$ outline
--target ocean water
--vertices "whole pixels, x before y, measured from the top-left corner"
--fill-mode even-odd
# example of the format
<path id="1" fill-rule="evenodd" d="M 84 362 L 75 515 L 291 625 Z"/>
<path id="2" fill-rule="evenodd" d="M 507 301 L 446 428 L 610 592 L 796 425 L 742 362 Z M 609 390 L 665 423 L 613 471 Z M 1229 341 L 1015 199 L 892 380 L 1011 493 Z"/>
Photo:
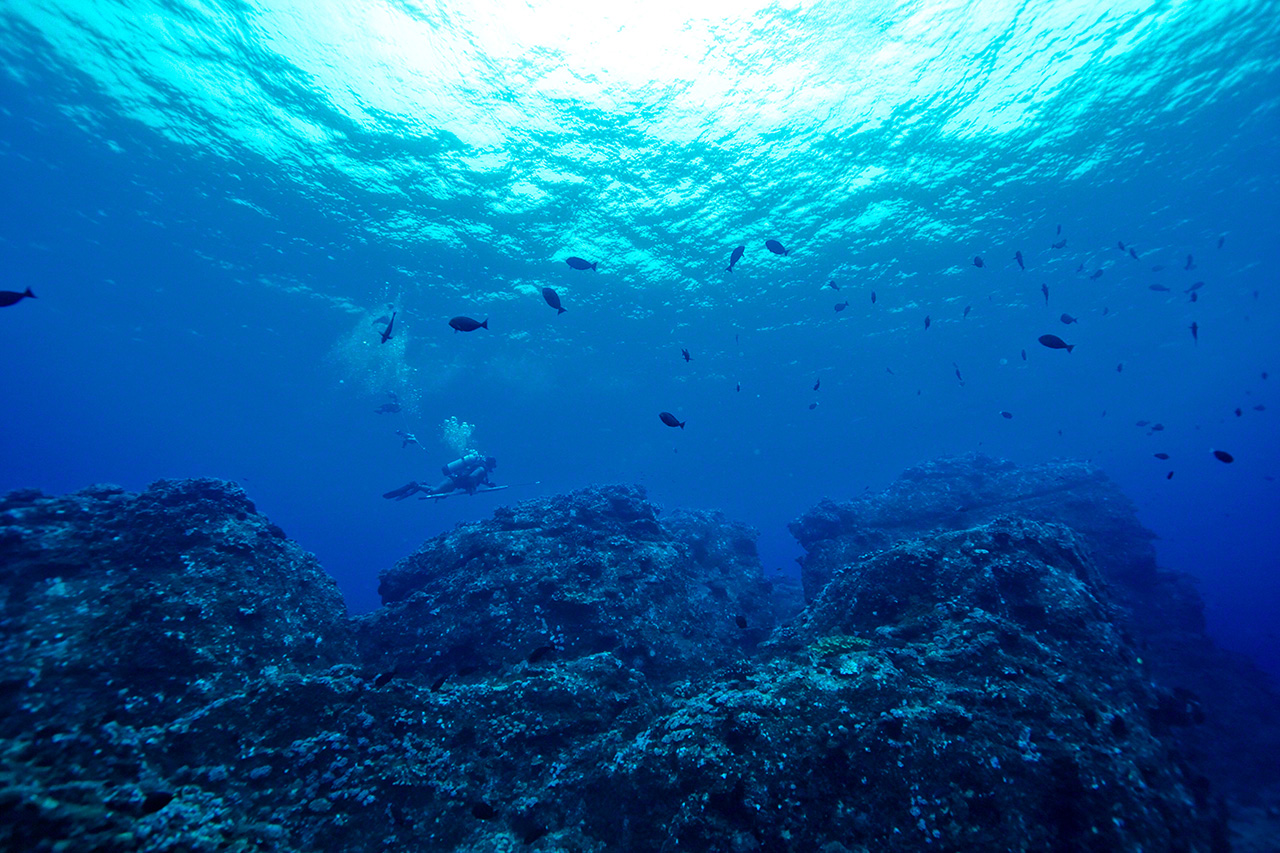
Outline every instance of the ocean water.
<path id="1" fill-rule="evenodd" d="M 1090 458 L 1119 482 L 1157 536 L 1161 565 L 1198 576 L 1218 641 L 1280 672 L 1273 614 L 1280 608 L 1280 417 L 1277 272 L 1280 267 L 1280 4 L 1263 0 L 594 3 L 5 0 L 0 6 L 0 234 L 5 288 L 38 296 L 0 310 L 0 361 L 4 366 L 0 490 L 36 486 L 54 494 L 105 481 L 136 489 L 161 476 L 230 478 L 337 578 L 353 612 L 377 606 L 377 575 L 428 537 L 512 500 L 608 482 L 640 483 L 665 507 L 715 508 L 759 528 L 766 567 L 795 567 L 786 523 L 819 500 L 882 488 L 913 463 L 974 450 L 1019 461 Z M 455 454 L 444 426 L 452 418 L 473 428 L 467 444 L 497 457 L 504 492 L 431 502 L 383 500 L 382 493 L 411 480 L 432 481 Z M 457 314 L 488 320 L 489 329 L 456 334 L 446 322 Z M 380 345 L 381 316 L 397 312 L 393 339 Z M 1074 352 L 1041 347 L 1043 334 L 1063 336 Z M 541 298 L 552 287 L 568 310 L 559 316 Z M 598 262 L 597 271 L 570 269 L 570 255 Z M 665 427 L 660 412 L 674 412 L 686 428 Z M 377 414 L 395 393 L 401 412 Z"/>

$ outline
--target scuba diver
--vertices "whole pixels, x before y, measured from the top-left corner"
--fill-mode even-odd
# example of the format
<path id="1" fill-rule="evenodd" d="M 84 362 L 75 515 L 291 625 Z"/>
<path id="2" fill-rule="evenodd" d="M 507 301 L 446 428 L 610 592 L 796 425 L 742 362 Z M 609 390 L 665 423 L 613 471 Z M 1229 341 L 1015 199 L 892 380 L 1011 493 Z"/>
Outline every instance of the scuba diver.
<path id="1" fill-rule="evenodd" d="M 428 496 L 442 496 L 460 489 L 469 494 L 475 494 L 479 486 L 495 487 L 488 475 L 496 468 L 497 462 L 494 456 L 482 456 L 473 451 L 443 466 L 441 470 L 445 478 L 433 488 L 414 481 L 384 494 L 385 499 L 403 500 L 418 492 L 422 492 Z"/>

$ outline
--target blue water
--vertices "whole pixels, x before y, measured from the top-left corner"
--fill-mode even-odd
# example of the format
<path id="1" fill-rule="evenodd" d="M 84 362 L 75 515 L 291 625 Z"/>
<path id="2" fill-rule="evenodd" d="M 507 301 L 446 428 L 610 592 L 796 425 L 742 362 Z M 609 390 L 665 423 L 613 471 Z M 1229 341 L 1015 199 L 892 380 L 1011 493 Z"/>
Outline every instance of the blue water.
<path id="1" fill-rule="evenodd" d="M 36 486 L 54 494 L 102 481 L 138 488 L 159 477 L 214 476 L 241 481 L 257 504 L 336 576 L 353 611 L 377 606 L 376 575 L 431 535 L 514 499 L 612 481 L 643 483 L 661 505 L 718 508 L 759 528 L 766 566 L 790 566 L 798 552 L 784 525 L 815 501 L 885 487 L 908 465 L 971 449 L 1030 463 L 1058 457 L 1092 458 L 1122 485 L 1156 534 L 1162 566 L 1201 577 L 1214 636 L 1280 672 L 1274 614 L 1280 607 L 1280 417 L 1279 372 L 1280 3 L 1219 0 L 1178 2 L 566 3 L 6 0 L 0 7 L 1 290 L 31 287 L 38 297 L 0 310 L 0 361 L 4 366 L 0 489 Z M 414 478 L 432 482 L 453 454 L 440 430 L 450 416 L 474 426 L 471 445 L 498 458 L 503 494 L 394 504 L 379 495 Z M 456 335 L 446 321 L 458 313 L 489 320 L 489 330 Z M 399 313 L 392 342 L 377 343 L 388 304 Z M 559 317 L 539 296 L 553 286 L 569 310 Z M 1078 347 L 1070 354 L 1039 346 L 1049 332 Z M 571 254 L 599 261 L 598 273 L 568 268 Z M 656 416 L 666 409 L 689 425 L 669 430 Z M 415 432 L 422 446 L 402 448 L 396 429 Z M 724 269 L 738 244 L 748 251 L 732 275 Z M 373 413 L 396 392 L 402 413 Z M 785 258 L 764 249 L 769 237 L 791 248 Z"/>

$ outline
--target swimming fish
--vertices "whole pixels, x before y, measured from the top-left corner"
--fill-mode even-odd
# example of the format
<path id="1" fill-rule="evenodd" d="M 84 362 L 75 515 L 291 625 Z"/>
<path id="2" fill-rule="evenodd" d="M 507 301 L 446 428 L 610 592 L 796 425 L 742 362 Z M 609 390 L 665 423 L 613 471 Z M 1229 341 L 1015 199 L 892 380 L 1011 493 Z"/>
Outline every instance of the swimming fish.
<path id="1" fill-rule="evenodd" d="M 1065 239 L 1058 241 L 1051 244 L 1051 248 L 1056 249 L 1061 249 L 1066 247 L 1067 242 Z"/>
<path id="2" fill-rule="evenodd" d="M 1149 425 L 1151 421 L 1143 420 L 1139 420 L 1134 424 L 1139 427 L 1144 427 Z"/>
<path id="3" fill-rule="evenodd" d="M 1064 324 L 1078 323 L 1078 318 L 1073 317 L 1067 313 L 1063 313 L 1060 317 L 1060 321 Z"/>
<path id="4" fill-rule="evenodd" d="M 690 353 L 687 349 L 683 348 L 681 349 L 683 359 L 688 363 L 691 359 Z"/>
<path id="5" fill-rule="evenodd" d="M 478 322 L 469 317 L 463 316 L 458 316 L 449 320 L 449 324 L 455 331 L 470 332 L 480 328 L 488 329 L 487 318 L 482 322 Z"/>
<path id="6" fill-rule="evenodd" d="M 729 272 L 733 272 L 734 266 L 743 256 L 745 252 L 745 246 L 739 246 L 732 250 L 730 261 L 727 269 Z"/>
<path id="7" fill-rule="evenodd" d="M 1005 411 L 1001 411 L 1000 414 L 1005 419 L 1012 419 L 1013 417 L 1012 413 Z"/>
<path id="8" fill-rule="evenodd" d="M 815 391 L 819 390 L 820 384 L 820 377 L 817 381 L 816 379 L 813 389 Z"/>
<path id="9" fill-rule="evenodd" d="M 777 240 L 770 239 L 766 241 L 766 246 L 770 252 L 780 255 L 789 255 L 789 251 Z"/>
<path id="10" fill-rule="evenodd" d="M 1118 241 L 1118 246 L 1119 250 L 1123 252 L 1126 251 L 1126 248 L 1123 242 L 1124 241 Z"/>
<path id="11" fill-rule="evenodd" d="M 818 403 L 814 402 L 809 404 L 808 409 L 812 410 L 816 409 Z"/>
<path id="12" fill-rule="evenodd" d="M 924 321 L 924 326 L 927 331 L 931 324 L 931 318 L 928 314 Z"/>
<path id="13" fill-rule="evenodd" d="M 392 336 L 392 331 L 396 314 L 397 313 L 393 312 L 385 330 L 381 332 L 381 344 L 385 344 Z"/>
<path id="14" fill-rule="evenodd" d="M 1014 257 L 1020 268 L 1020 269 L 1025 271 L 1025 265 L 1022 253 L 1019 249 L 1016 253 Z"/>
<path id="15" fill-rule="evenodd" d="M 390 402 L 382 404 L 379 408 L 375 409 L 375 413 L 397 413 L 401 411 L 401 407 L 399 403 Z"/>
<path id="16" fill-rule="evenodd" d="M 1090 280 L 1096 280 L 1103 276 L 1105 270 L 1101 269 L 1098 269 L 1089 276 Z"/>
<path id="17" fill-rule="evenodd" d="M 1166 480 L 1170 480 L 1174 477 L 1174 472 L 1170 470 L 1166 476 Z"/>
<path id="18" fill-rule="evenodd" d="M 832 289 L 838 291 L 840 288 L 833 279 L 828 282 L 828 286 Z"/>
<path id="19" fill-rule="evenodd" d="M 845 302 L 836 304 L 833 309 L 837 312 L 842 312 L 850 303 L 846 300 Z"/>
<path id="20" fill-rule="evenodd" d="M 740 615 L 735 616 L 735 623 L 739 629 L 744 629 L 747 627 L 747 621 L 744 616 L 739 614 Z"/>
<path id="21" fill-rule="evenodd" d="M 0 291 L 0 307 L 6 307 L 15 304 L 24 298 L 36 298 L 29 286 L 25 291 L 21 292 L 9 291 Z"/>
<path id="22" fill-rule="evenodd" d="M 1198 302 L 1198 294 L 1199 293 L 1195 292 L 1190 293 L 1189 302 Z"/>
<path id="23" fill-rule="evenodd" d="M 1184 270 L 1190 271 L 1195 268 L 1194 260 L 1193 259 L 1193 255 L 1188 254 L 1184 268 Z"/>
<path id="24" fill-rule="evenodd" d="M 566 263 L 572 268 L 578 270 L 590 270 L 597 271 L 597 263 L 593 263 L 579 257 L 574 256 L 566 259 Z"/>
<path id="25" fill-rule="evenodd" d="M 976 267 L 981 268 L 985 266 L 983 259 L 979 256 L 975 256 L 973 259 L 973 265 Z"/>
<path id="26" fill-rule="evenodd" d="M 1164 285 L 1160 284 L 1153 284 L 1149 286 L 1149 290 L 1160 292 L 1170 292 L 1170 288 Z"/>
<path id="27" fill-rule="evenodd" d="M 971 306 L 966 306 L 963 311 L 962 318 L 967 318 L 971 310 Z"/>
<path id="28" fill-rule="evenodd" d="M 1074 345 L 1068 344 L 1057 336 L 1050 334 L 1039 336 L 1038 340 L 1043 346 L 1053 349 L 1065 349 L 1069 353 L 1074 349 Z"/>
<path id="29" fill-rule="evenodd" d="M 1198 325 L 1194 320 L 1189 327 L 1193 337 L 1194 342 L 1198 343 Z"/>
<path id="30" fill-rule="evenodd" d="M 1161 423 L 1152 424 L 1151 429 L 1154 432 L 1164 431 L 1164 425 Z"/>
<path id="31" fill-rule="evenodd" d="M 549 287 L 543 287 L 542 294 L 544 301 L 551 307 L 557 309 L 557 316 L 567 310 L 563 308 L 559 297 L 555 290 Z"/>
<path id="32" fill-rule="evenodd" d="M 673 414 L 663 411 L 659 416 L 661 421 L 666 425 L 670 427 L 678 427 L 683 429 L 686 422 L 681 422 Z"/>
<path id="33" fill-rule="evenodd" d="M 1203 281 L 1197 281 L 1184 291 L 1184 293 L 1192 293 L 1197 290 L 1204 286 L 1205 282 Z"/>
<path id="34" fill-rule="evenodd" d="M 1167 453 L 1159 452 L 1154 454 L 1154 457 L 1161 460 L 1166 460 L 1170 458 L 1170 455 Z"/>
<path id="35" fill-rule="evenodd" d="M 1123 363 L 1118 363 L 1116 369 L 1116 373 L 1121 373 L 1123 370 Z"/>
<path id="36" fill-rule="evenodd" d="M 1025 349 L 1021 349 L 1021 357 L 1023 361 L 1027 361 L 1027 354 Z"/>
<path id="37" fill-rule="evenodd" d="M 1062 228 L 1061 224 L 1057 224 L 1057 235 L 1061 235 Z"/>
<path id="38" fill-rule="evenodd" d="M 741 391 L 741 387 L 740 383 L 737 383 L 736 386 L 736 391 L 739 392 Z"/>
<path id="39" fill-rule="evenodd" d="M 875 304 L 877 300 L 876 293 L 874 290 L 871 293 L 871 300 L 872 304 Z"/>
<path id="40" fill-rule="evenodd" d="M 1139 256 L 1135 250 L 1131 245 L 1128 249 L 1128 253 L 1134 260 L 1138 260 Z"/>
<path id="41" fill-rule="evenodd" d="M 1222 249 L 1225 241 L 1225 235 L 1219 238 L 1217 242 L 1217 248 Z"/>
<path id="42" fill-rule="evenodd" d="M 1046 284 L 1042 283 L 1041 291 L 1044 297 L 1046 305 L 1048 304 L 1049 300 L 1049 290 Z"/>
<path id="43" fill-rule="evenodd" d="M 1219 450 L 1213 450 L 1213 456 L 1223 463 L 1232 463 L 1234 459 L 1233 455 L 1225 451 Z"/>

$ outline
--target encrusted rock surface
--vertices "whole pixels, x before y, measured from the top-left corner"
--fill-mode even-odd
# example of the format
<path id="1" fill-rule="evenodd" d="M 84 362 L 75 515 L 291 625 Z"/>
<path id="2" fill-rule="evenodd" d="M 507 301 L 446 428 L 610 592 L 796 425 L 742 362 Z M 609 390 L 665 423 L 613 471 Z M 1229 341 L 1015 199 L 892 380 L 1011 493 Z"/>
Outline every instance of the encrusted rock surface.
<path id="1" fill-rule="evenodd" d="M 959 526 L 908 527 L 856 546 L 838 509 L 818 508 L 835 522 L 805 527 L 809 547 L 827 554 L 826 579 L 789 623 L 779 618 L 795 596 L 763 578 L 753 532 L 714 513 L 659 513 L 638 488 L 610 486 L 524 502 L 435 538 L 382 575 L 383 608 L 350 620 L 331 581 L 230 483 L 163 480 L 137 496 L 104 486 L 56 499 L 25 491 L 0 499 L 0 651 L 0 849 L 121 851 L 626 850 L 754 851 L 1227 849 L 1222 809 L 1181 739 L 1198 717 L 1196 700 L 1152 681 L 1126 605 L 1113 594 L 1089 533 L 1052 520 L 999 513 Z M 1112 525 L 1143 546 L 1116 508 Z"/>

